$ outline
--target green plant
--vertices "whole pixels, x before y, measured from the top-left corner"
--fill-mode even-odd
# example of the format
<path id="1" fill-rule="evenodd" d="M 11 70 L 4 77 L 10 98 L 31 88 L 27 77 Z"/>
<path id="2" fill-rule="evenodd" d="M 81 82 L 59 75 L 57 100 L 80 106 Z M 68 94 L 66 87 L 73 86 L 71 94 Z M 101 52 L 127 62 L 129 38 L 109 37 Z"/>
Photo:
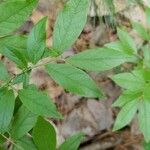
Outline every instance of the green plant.
<path id="1" fill-rule="evenodd" d="M 6 140 L 12 144 L 14 150 L 22 149 L 25 150 L 37 149 L 42 150 L 53 150 L 57 149 L 56 134 L 55 130 L 52 124 L 45 119 L 47 117 L 51 118 L 62 119 L 62 115 L 57 110 L 55 105 L 46 92 L 39 91 L 35 85 L 30 85 L 30 76 L 32 69 L 42 66 L 44 66 L 51 77 L 67 89 L 67 90 L 82 96 L 95 97 L 99 97 L 102 95 L 99 89 L 92 79 L 83 71 L 66 63 L 61 64 L 57 64 L 57 59 L 62 61 L 60 55 L 73 44 L 81 32 L 86 22 L 88 7 L 88 0 L 70 0 L 65 6 L 58 16 L 53 35 L 53 46 L 50 50 L 46 46 L 46 28 L 47 16 L 42 19 L 34 26 L 29 35 L 25 36 L 14 34 L 17 28 L 25 21 L 37 4 L 39 0 L 12 0 L 10 1 L 4 1 L 0 2 L 0 53 L 15 63 L 20 70 L 20 73 L 15 75 L 10 75 L 2 61 L 0 63 L 0 68 L 1 72 L 0 77 L 1 82 L 0 87 L 0 147 L 5 149 L 4 144 Z M 69 145 L 71 150 L 76 150 L 84 136 L 82 133 L 78 133 L 65 141 L 58 149 L 65 150 Z M 22 88 L 19 90 L 15 89 L 15 85 L 19 84 L 22 83 Z M 45 58 L 49 57 L 48 62 L 45 62 Z"/>
<path id="2" fill-rule="evenodd" d="M 6 140 L 12 144 L 14 150 L 22 149 L 26 150 L 30 149 L 49 150 L 53 150 L 57 149 L 62 150 L 66 150 L 69 146 L 69 150 L 77 150 L 81 141 L 84 137 L 82 133 L 79 133 L 66 140 L 59 148 L 57 146 L 55 129 L 51 123 L 46 120 L 47 117 L 51 118 L 62 119 L 62 115 L 57 110 L 55 105 L 47 93 L 38 90 L 36 86 L 30 84 L 30 75 L 32 70 L 40 66 L 44 66 L 48 74 L 59 84 L 69 91 L 80 96 L 99 98 L 103 97 L 103 94 L 96 84 L 84 70 L 98 72 L 108 70 L 127 62 L 133 64 L 134 70 L 129 72 L 118 74 L 110 78 L 113 80 L 125 90 L 113 106 L 122 107 L 122 109 L 118 116 L 113 130 L 117 130 L 128 124 L 138 110 L 138 113 L 140 128 L 144 135 L 146 141 L 150 141 L 150 132 L 149 128 L 150 122 L 149 118 L 150 112 L 149 110 L 150 104 L 149 100 L 150 96 L 149 92 L 150 88 L 150 72 L 149 67 L 150 55 L 148 42 L 150 38 L 150 36 L 146 29 L 138 23 L 133 23 L 133 25 L 140 35 L 147 43 L 141 48 L 137 48 L 132 38 L 124 30 L 118 29 L 119 40 L 115 42 L 107 44 L 102 48 L 98 48 L 85 51 L 63 60 L 60 55 L 72 45 L 80 34 L 86 22 L 88 9 L 89 5 L 87 0 L 69 0 L 59 14 L 54 27 L 53 38 L 53 45 L 50 49 L 46 47 L 46 25 L 47 17 L 43 18 L 34 26 L 29 35 L 25 36 L 13 34 L 16 30 L 28 17 L 36 6 L 38 2 L 37 0 L 12 0 L 10 1 L 4 1 L 0 2 L 0 53 L 11 60 L 20 69 L 20 73 L 16 75 L 10 75 L 2 61 L 0 64 L 0 68 L 1 72 L 0 77 L 1 82 L 0 87 L 0 144 L 1 148 L 4 148 L 4 143 Z M 22 87 L 19 91 L 15 89 L 15 85 L 22 83 Z M 44 60 L 48 57 L 48 61 Z M 148 7 L 146 12 L 149 12 Z M 143 55 L 139 52 L 142 51 Z"/>

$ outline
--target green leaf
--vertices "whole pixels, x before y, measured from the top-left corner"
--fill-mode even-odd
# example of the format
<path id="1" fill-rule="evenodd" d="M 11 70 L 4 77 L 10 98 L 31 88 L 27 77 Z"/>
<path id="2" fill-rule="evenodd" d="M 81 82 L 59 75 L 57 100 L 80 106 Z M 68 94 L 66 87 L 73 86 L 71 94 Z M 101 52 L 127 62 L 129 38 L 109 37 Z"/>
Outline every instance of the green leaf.
<path id="1" fill-rule="evenodd" d="M 0 72 L 1 70 L 0 76 L 0 80 L 5 81 L 7 81 L 9 77 L 9 75 L 6 67 L 0 60 Z"/>
<path id="2" fill-rule="evenodd" d="M 38 1 L 36 0 L 28 0 L 24 1 L 14 0 L 13 1 L 9 0 L 8 1 L 4 1 L 0 3 L 0 36 L 3 36 L 9 34 L 9 33 L 14 31 L 23 24 L 28 17 L 31 13 L 33 9 L 36 5 Z"/>
<path id="3" fill-rule="evenodd" d="M 137 22 L 134 22 L 132 23 L 133 27 L 144 40 L 149 41 L 150 40 L 150 36 L 147 31 L 141 24 Z"/>
<path id="4" fill-rule="evenodd" d="M 24 69 L 22 68 L 27 68 L 27 62 L 26 58 L 22 52 L 22 51 L 19 50 L 15 47 L 8 47 L 8 46 L 4 48 L 2 52 L 2 54 L 8 58 L 16 64 L 19 68 Z"/>
<path id="5" fill-rule="evenodd" d="M 27 46 L 27 40 L 26 36 L 20 35 L 10 35 L 12 36 L 8 36 L 0 38 L 0 53 L 3 53 L 3 49 L 8 46 L 9 47 L 14 47 L 20 51 L 21 51 L 21 52 L 26 58 L 28 61 L 27 53 L 27 49 L 26 51 L 27 47 L 26 44 Z"/>
<path id="6" fill-rule="evenodd" d="M 0 136 L 0 148 L 2 148 L 3 148 L 4 144 L 6 141 L 6 140 L 1 134 Z M 1 150 L 2 149 L 0 149 L 0 150 Z"/>
<path id="7" fill-rule="evenodd" d="M 18 112 L 19 109 L 22 105 L 22 103 L 18 95 L 15 100 L 14 115 Z"/>
<path id="8" fill-rule="evenodd" d="M 149 50 L 150 47 L 147 45 L 143 47 L 143 52 L 144 58 L 143 63 L 145 67 L 150 68 L 150 48 Z"/>
<path id="9" fill-rule="evenodd" d="M 135 43 L 131 37 L 128 33 L 128 32 L 125 31 L 118 28 L 117 31 L 117 33 L 121 42 L 124 47 L 124 48 L 128 54 L 136 54 L 137 53 L 137 49 Z"/>
<path id="10" fill-rule="evenodd" d="M 124 47 L 120 41 L 115 41 L 113 42 L 112 42 L 105 44 L 105 48 L 106 47 L 110 49 L 119 51 L 124 52 L 125 52 Z"/>
<path id="11" fill-rule="evenodd" d="M 26 87 L 28 86 L 29 80 L 29 73 L 25 72 L 27 73 L 22 73 L 16 76 L 13 81 L 12 84 L 15 84 L 13 85 L 18 84 L 22 82 L 23 82 L 23 86 Z"/>
<path id="12" fill-rule="evenodd" d="M 147 143 L 145 140 L 142 144 L 143 144 L 144 148 L 144 150 L 150 150 L 150 142 Z"/>
<path id="13" fill-rule="evenodd" d="M 141 95 L 142 97 L 142 92 L 140 91 L 129 91 L 127 90 L 123 92 L 119 97 L 113 104 L 113 107 L 122 107 L 128 103 L 134 100 L 140 99 L 139 98 Z"/>
<path id="14" fill-rule="evenodd" d="M 134 91 L 141 90 L 145 85 L 145 81 L 143 73 L 144 72 L 140 70 L 137 70 L 133 71 L 129 73 L 122 73 L 115 75 L 112 77 L 111 78 L 114 82 L 123 88 Z"/>
<path id="15" fill-rule="evenodd" d="M 24 72 L 23 81 L 23 88 L 25 88 L 29 86 L 29 73 L 27 71 L 25 74 Z"/>
<path id="16" fill-rule="evenodd" d="M 149 131 L 150 123 L 150 118 L 149 120 L 150 114 L 150 101 L 148 98 L 147 100 L 145 96 L 143 102 L 142 100 L 139 106 L 139 111 L 138 116 L 140 129 L 144 135 L 145 140 L 148 142 L 150 141 L 150 129 Z"/>
<path id="17" fill-rule="evenodd" d="M 24 137 L 16 141 L 16 145 L 14 145 L 13 150 L 38 150 L 33 141 L 32 138 L 25 136 Z"/>
<path id="18" fill-rule="evenodd" d="M 94 71 L 103 71 L 111 69 L 122 64 L 126 62 L 128 62 L 136 60 L 136 58 L 132 56 L 130 56 L 122 52 L 110 49 L 104 48 L 98 48 L 100 49 L 95 49 L 87 50 L 78 54 L 75 55 L 67 59 L 67 63 L 68 62 L 73 65 L 80 68 L 87 70 Z"/>
<path id="19" fill-rule="evenodd" d="M 9 36 L 8 36 L 0 38 L 0 52 L 2 52 L 3 48 L 5 48 L 7 46 L 15 47 L 23 52 L 24 52 L 24 55 L 26 53 L 25 49 L 26 51 L 26 44 L 27 40 L 26 36 L 20 35 L 11 35 Z"/>
<path id="20" fill-rule="evenodd" d="M 132 100 L 134 101 L 129 102 L 123 106 L 123 107 L 119 113 L 116 120 L 114 125 L 113 130 L 114 131 L 118 130 L 122 128 L 131 122 L 132 118 L 133 118 L 137 111 L 137 100 Z"/>
<path id="21" fill-rule="evenodd" d="M 33 139 L 35 143 L 39 150 L 56 150 L 56 132 L 52 124 L 41 117 L 39 117 L 37 122 L 34 128 L 33 129 L 33 134 L 32 132 Z"/>
<path id="22" fill-rule="evenodd" d="M 145 11 L 147 20 L 148 25 L 150 25 L 150 7 L 146 7 Z"/>
<path id="23" fill-rule="evenodd" d="M 37 115 L 34 114 L 29 111 L 26 107 L 22 106 L 21 106 L 18 111 L 15 115 L 14 118 L 10 132 L 13 139 L 20 139 L 22 137 L 32 129 L 35 124 L 37 120 Z"/>
<path id="24" fill-rule="evenodd" d="M 7 150 L 5 148 L 0 146 L 0 150 Z"/>
<path id="25" fill-rule="evenodd" d="M 46 25 L 47 17 L 45 17 L 39 21 L 34 27 L 29 35 L 27 42 L 27 48 L 29 59 L 31 62 L 35 64 L 36 63 L 40 60 L 44 53 L 44 52 L 46 45 Z"/>
<path id="26" fill-rule="evenodd" d="M 83 133 L 80 133 L 76 134 L 72 136 L 67 139 L 66 140 L 60 147 L 59 150 L 68 150 L 66 149 L 71 150 L 78 150 L 79 146 L 81 142 L 84 138 L 84 134 Z"/>
<path id="27" fill-rule="evenodd" d="M 60 113 L 58 111 L 57 113 L 56 107 L 52 101 L 49 97 L 46 92 L 42 92 L 38 90 L 35 86 L 32 85 L 28 87 L 28 88 L 20 90 L 19 93 L 19 97 L 23 104 L 24 105 L 32 112 L 38 115 L 50 117 L 56 118 L 60 118 L 62 117 Z"/>
<path id="28" fill-rule="evenodd" d="M 102 97 L 102 94 L 99 89 L 91 78 L 83 71 L 70 65 L 66 64 L 49 64 L 45 66 L 48 73 L 56 82 L 62 86 L 67 90 L 71 92 L 82 96 L 89 97 Z"/>
<path id="29" fill-rule="evenodd" d="M 58 16 L 54 27 L 53 40 L 53 49 L 60 54 L 61 53 L 70 47 L 76 40 L 82 31 L 87 19 L 88 5 L 89 7 L 88 0 L 69 0 L 65 5 L 63 10 L 60 12 Z"/>
<path id="30" fill-rule="evenodd" d="M 13 116 L 14 106 L 15 102 L 15 98 L 12 90 L 5 90 L 1 89 L 0 92 L 0 133 L 3 133 L 7 130 Z"/>

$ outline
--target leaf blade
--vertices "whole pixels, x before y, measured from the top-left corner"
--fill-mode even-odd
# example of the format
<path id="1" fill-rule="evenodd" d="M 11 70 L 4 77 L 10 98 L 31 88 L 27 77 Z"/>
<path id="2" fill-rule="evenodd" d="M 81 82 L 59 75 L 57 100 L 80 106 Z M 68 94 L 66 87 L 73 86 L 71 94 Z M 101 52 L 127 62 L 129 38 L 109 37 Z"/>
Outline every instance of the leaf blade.
<path id="1" fill-rule="evenodd" d="M 0 94 L 0 133 L 2 133 L 2 134 L 7 130 L 13 116 L 14 106 L 15 102 L 15 98 L 12 90 L 7 91 L 9 90 L 4 91 L 6 90 L 2 91 L 1 89 Z"/>
<path id="2" fill-rule="evenodd" d="M 59 149 L 60 150 L 67 150 L 65 149 L 73 150 L 77 150 L 81 142 L 84 138 L 84 134 L 83 133 L 80 133 L 76 134 L 72 136 L 67 139 L 66 140 L 64 143 L 63 142 Z"/>
<path id="3" fill-rule="evenodd" d="M 56 150 L 56 132 L 52 124 L 49 124 L 51 123 L 45 120 L 41 117 L 39 117 L 35 126 L 33 129 L 33 134 L 32 132 L 33 139 L 35 143 L 39 150 Z"/>
<path id="4" fill-rule="evenodd" d="M 71 57 L 67 59 L 67 62 L 75 66 L 86 70 L 93 71 L 103 71 L 111 69 L 114 67 L 116 67 L 126 62 L 129 62 L 136 59 L 134 58 L 136 57 L 130 56 L 122 52 L 110 49 L 105 48 L 101 48 L 99 49 L 93 49 L 82 52 Z"/>
<path id="5" fill-rule="evenodd" d="M 118 130 L 122 128 L 131 122 L 132 118 L 133 118 L 137 111 L 137 102 L 138 101 L 134 100 L 130 102 L 129 102 L 125 105 L 123 107 L 117 116 L 117 118 L 114 125 L 113 130 L 114 131 Z"/>
<path id="6" fill-rule="evenodd" d="M 118 28 L 117 31 L 117 33 L 122 44 L 125 48 L 125 49 L 128 54 L 136 54 L 137 53 L 137 49 L 135 44 L 133 40 L 129 34 L 127 34 L 129 33 L 125 31 Z"/>
<path id="7" fill-rule="evenodd" d="M 86 22 L 88 9 L 88 0 L 69 0 L 64 7 L 64 9 L 60 12 L 58 16 L 54 27 L 53 38 L 53 49 L 60 54 L 61 53 L 70 47 L 75 41 L 80 34 Z"/>
<path id="8" fill-rule="evenodd" d="M 149 100 L 145 99 L 143 99 L 145 100 L 140 103 L 138 117 L 140 129 L 142 132 L 146 141 L 149 142 L 150 140 L 150 129 L 149 131 L 150 122 L 149 118 L 150 114 L 150 110 L 149 107 L 150 109 L 150 104 Z"/>
<path id="9" fill-rule="evenodd" d="M 35 86 L 31 85 L 25 89 L 20 90 L 19 93 L 19 97 L 23 104 L 27 108 L 32 112 L 38 115 L 49 117 L 60 118 L 58 119 L 62 118 L 61 114 L 57 112 L 56 107 L 52 101 L 46 93 L 42 92 L 39 91 Z"/>
<path id="10" fill-rule="evenodd" d="M 94 97 L 101 97 L 102 95 L 102 94 L 99 89 L 94 82 L 85 72 L 70 65 L 66 64 L 49 64 L 45 66 L 48 73 L 56 82 L 62 86 L 67 90 L 73 93 L 77 94 L 81 96 Z"/>
<path id="11" fill-rule="evenodd" d="M 39 21 L 33 28 L 30 33 L 28 37 L 27 44 L 27 50 L 30 61 L 35 64 L 36 63 L 39 61 L 42 56 L 43 56 L 46 45 L 46 25 L 47 17 L 45 17 Z"/>
<path id="12" fill-rule="evenodd" d="M 12 124 L 12 126 L 10 132 L 13 139 L 19 139 L 21 138 L 32 129 L 35 124 L 37 120 L 37 115 L 36 115 L 32 113 L 26 108 L 23 106 L 21 106 L 18 111 L 16 115 L 14 116 L 14 120 Z"/>
<path id="13" fill-rule="evenodd" d="M 9 75 L 6 67 L 0 60 L 0 69 L 1 71 L 0 76 L 0 80 L 5 81 L 7 81 L 9 77 Z"/>
<path id="14" fill-rule="evenodd" d="M 133 22 L 132 25 L 134 28 L 143 39 L 147 41 L 150 39 L 150 36 L 146 30 L 141 24 L 137 22 Z"/>
<path id="15" fill-rule="evenodd" d="M 15 1 L 4 1 L 0 3 L 0 36 L 6 35 L 12 32 L 18 28 L 27 18 L 31 13 L 33 9 L 36 5 L 38 1 L 37 0 L 33 0 L 23 1 L 13 0 Z M 5 14 L 4 12 L 5 9 Z"/>
<path id="16" fill-rule="evenodd" d="M 136 91 L 140 90 L 144 87 L 146 82 L 145 81 L 144 75 L 143 74 L 143 70 L 136 70 L 128 73 L 126 72 L 127 73 L 122 73 L 115 75 L 112 77 L 111 78 L 113 81 L 123 88 L 133 91 L 135 91 L 136 89 Z"/>

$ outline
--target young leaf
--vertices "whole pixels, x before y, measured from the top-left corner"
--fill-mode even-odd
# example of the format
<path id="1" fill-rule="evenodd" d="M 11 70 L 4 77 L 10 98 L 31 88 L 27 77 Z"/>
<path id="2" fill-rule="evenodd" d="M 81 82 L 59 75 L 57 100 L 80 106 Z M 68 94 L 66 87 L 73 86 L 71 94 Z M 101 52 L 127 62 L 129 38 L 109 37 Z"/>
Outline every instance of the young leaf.
<path id="1" fill-rule="evenodd" d="M 46 93 L 44 92 L 39 91 L 34 85 L 29 86 L 28 88 L 20 90 L 19 93 L 19 97 L 23 104 L 24 105 L 32 112 L 38 115 L 50 117 L 56 118 L 60 118 L 62 117 L 60 113 L 58 111 L 57 113 L 56 107 L 52 101 Z"/>
<path id="2" fill-rule="evenodd" d="M 78 148 L 81 142 L 84 138 L 84 134 L 83 133 L 80 133 L 76 134 L 70 137 L 60 146 L 59 150 L 68 150 L 66 149 L 71 150 L 78 150 Z"/>
<path id="3" fill-rule="evenodd" d="M 12 61 L 17 64 L 18 67 L 22 69 L 27 67 L 27 62 L 26 58 L 22 52 L 15 47 L 5 47 L 2 52 L 2 54 L 8 58 Z"/>
<path id="4" fill-rule="evenodd" d="M 150 36 L 146 30 L 141 24 L 137 22 L 134 22 L 132 23 L 133 27 L 144 40 L 149 41 L 150 40 Z"/>
<path id="5" fill-rule="evenodd" d="M 135 44 L 133 40 L 129 34 L 127 34 L 129 33 L 125 31 L 118 28 L 117 33 L 122 44 L 128 53 L 129 54 L 136 54 L 137 53 L 137 49 Z"/>
<path id="6" fill-rule="evenodd" d="M 39 61 L 42 56 L 43 56 L 46 45 L 46 25 L 47 17 L 45 17 L 39 21 L 34 27 L 29 35 L 27 42 L 27 48 L 28 56 L 30 61 L 35 64 L 36 63 Z"/>
<path id="7" fill-rule="evenodd" d="M 0 36 L 2 36 L 6 35 L 15 30 L 23 24 L 27 18 L 31 13 L 33 9 L 36 5 L 38 1 L 39 0 L 26 0 L 22 1 L 16 0 L 7 0 L 9 1 L 4 1 L 0 3 Z"/>
<path id="8" fill-rule="evenodd" d="M 140 129 L 144 135 L 145 140 L 148 142 L 150 141 L 150 129 L 149 131 L 150 123 L 150 103 L 149 99 L 146 99 L 146 96 L 143 101 L 142 100 L 139 106 L 139 111 L 138 116 Z"/>
<path id="9" fill-rule="evenodd" d="M 52 124 L 49 124 L 51 123 L 45 120 L 41 117 L 39 117 L 37 122 L 34 128 L 33 129 L 33 134 L 32 132 L 33 139 L 35 143 L 39 150 L 56 150 L 56 132 Z"/>
<path id="10" fill-rule="evenodd" d="M 122 128 L 131 122 L 132 118 L 133 118 L 137 111 L 137 100 L 132 100 L 134 101 L 129 102 L 125 105 L 123 107 L 119 113 L 116 120 L 114 125 L 113 130 L 114 131 L 118 130 Z"/>
<path id="11" fill-rule="evenodd" d="M 16 142 L 16 145 L 12 145 L 14 146 L 13 149 L 14 150 L 38 150 L 32 139 L 33 138 L 27 137 L 29 136 L 25 136 L 20 139 L 14 142 Z"/>
<path id="12" fill-rule="evenodd" d="M 80 68 L 87 70 L 94 71 L 103 71 L 111 69 L 114 67 L 118 66 L 126 62 L 134 61 L 137 59 L 133 56 L 131 56 L 119 51 L 114 50 L 105 48 L 100 48 L 98 49 L 93 49 L 82 52 L 71 57 L 67 59 L 67 63 L 68 62 L 73 65 Z"/>
<path id="13" fill-rule="evenodd" d="M 142 92 L 140 91 L 131 91 L 125 90 L 127 91 L 124 91 L 122 95 L 120 95 L 118 99 L 113 103 L 113 107 L 122 107 L 128 103 L 134 100 L 140 99 L 139 98 L 142 94 Z"/>
<path id="14" fill-rule="evenodd" d="M 121 73 L 113 76 L 111 79 L 116 83 L 123 88 L 134 91 L 141 90 L 145 85 L 145 80 L 143 75 L 143 71 L 139 70 L 135 70 L 135 71 L 128 73 Z"/>
<path id="15" fill-rule="evenodd" d="M 21 106 L 18 111 L 15 115 L 14 118 L 10 132 L 13 139 L 20 139 L 22 137 L 32 129 L 35 124 L 37 120 L 37 115 L 34 114 L 29 111 L 26 107 L 22 106 Z"/>
<path id="16" fill-rule="evenodd" d="M 0 72 L 1 70 L 0 76 L 0 80 L 4 81 L 8 80 L 9 76 L 6 66 L 0 61 Z"/>
<path id="17" fill-rule="evenodd" d="M 89 97 L 101 97 L 102 95 L 102 94 L 99 89 L 94 82 L 85 72 L 70 65 L 66 64 L 48 64 L 46 67 L 46 69 L 48 73 L 56 82 L 62 86 L 67 90 L 71 92 L 82 96 Z"/>
<path id="18" fill-rule="evenodd" d="M 14 106 L 15 102 L 15 98 L 12 90 L 9 90 L 9 91 L 5 89 L 6 90 L 2 89 L 0 91 L 0 133 L 4 133 L 7 130 L 13 116 Z"/>
<path id="19" fill-rule="evenodd" d="M 64 9 L 60 12 L 58 16 L 54 27 L 53 40 L 53 49 L 59 53 L 59 54 L 66 50 L 67 49 L 73 44 L 80 34 L 86 22 L 88 9 L 88 0 L 69 0 L 64 7 Z"/>

